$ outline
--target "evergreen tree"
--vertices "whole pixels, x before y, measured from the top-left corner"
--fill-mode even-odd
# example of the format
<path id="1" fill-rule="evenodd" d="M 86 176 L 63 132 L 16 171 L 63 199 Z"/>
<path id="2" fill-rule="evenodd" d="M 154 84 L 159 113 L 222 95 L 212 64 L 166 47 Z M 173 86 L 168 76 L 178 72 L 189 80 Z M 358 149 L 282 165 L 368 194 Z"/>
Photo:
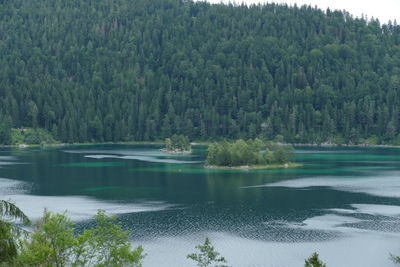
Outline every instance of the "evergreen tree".
<path id="1" fill-rule="evenodd" d="M 309 258 L 305 260 L 305 267 L 326 267 L 326 263 L 325 265 L 319 258 L 319 254 L 314 252 Z"/>
<path id="2" fill-rule="evenodd" d="M 220 257 L 220 253 L 216 252 L 210 241 L 208 237 L 206 237 L 204 243 L 204 244 L 196 246 L 196 248 L 201 252 L 197 253 L 194 253 L 187 255 L 187 258 L 195 261 L 198 267 L 227 267 L 229 266 L 222 264 L 227 262 L 224 257 Z"/>
<path id="3" fill-rule="evenodd" d="M 18 247 L 19 239 L 22 234 L 26 234 L 25 230 L 16 225 L 15 222 L 20 222 L 24 225 L 29 225 L 30 221 L 26 215 L 15 205 L 8 201 L 0 200 L 0 266 L 13 265 L 18 254 Z"/>

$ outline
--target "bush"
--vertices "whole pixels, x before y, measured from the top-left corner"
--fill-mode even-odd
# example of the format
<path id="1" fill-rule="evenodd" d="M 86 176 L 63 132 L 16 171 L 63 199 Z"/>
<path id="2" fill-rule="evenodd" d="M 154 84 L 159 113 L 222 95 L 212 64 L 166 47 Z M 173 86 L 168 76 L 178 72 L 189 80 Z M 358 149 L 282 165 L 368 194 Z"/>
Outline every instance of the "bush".
<path id="1" fill-rule="evenodd" d="M 37 129 L 32 128 L 28 128 L 26 129 L 12 129 L 12 144 L 51 144 L 56 142 L 52 135 L 45 130 L 44 129 L 36 128 Z"/>
<path id="2" fill-rule="evenodd" d="M 165 148 L 163 148 L 167 151 L 175 151 L 180 152 L 189 151 L 191 150 L 191 146 L 189 140 L 187 136 L 179 135 L 174 135 L 170 138 L 166 138 L 165 141 Z"/>
<path id="3" fill-rule="evenodd" d="M 86 230 L 81 235 L 75 235 L 72 221 L 64 214 L 54 214 L 46 212 L 42 220 L 37 223 L 35 230 L 31 238 L 23 242 L 21 252 L 18 258 L 18 266 L 124 266 L 141 266 L 141 262 L 144 257 L 142 246 L 139 246 L 132 250 L 129 235 L 129 231 L 122 230 L 122 226 L 115 221 L 115 218 L 106 216 L 104 211 L 99 211 L 95 217 L 96 226 Z"/>
<path id="4" fill-rule="evenodd" d="M 380 143 L 379 137 L 375 135 L 373 135 L 368 138 L 364 140 L 363 141 L 364 144 L 369 145 L 376 145 Z"/>

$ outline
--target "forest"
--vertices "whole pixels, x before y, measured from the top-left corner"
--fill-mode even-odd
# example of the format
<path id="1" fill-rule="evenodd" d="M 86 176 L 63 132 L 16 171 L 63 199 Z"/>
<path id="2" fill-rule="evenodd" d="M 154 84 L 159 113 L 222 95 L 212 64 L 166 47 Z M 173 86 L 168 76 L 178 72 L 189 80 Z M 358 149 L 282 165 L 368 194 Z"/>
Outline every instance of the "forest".
<path id="1" fill-rule="evenodd" d="M 279 139 L 289 143 L 400 144 L 400 26 L 394 21 L 382 22 L 373 18 L 356 18 L 345 11 L 323 10 L 309 6 L 288 6 L 284 4 L 271 4 L 261 5 L 211 4 L 186 0 L 39 0 L 35 1 L 15 0 L 2 0 L 0 4 L 0 129 L 0 144 L 10 144 L 12 129 L 41 128 L 50 133 L 54 139 L 65 143 L 78 142 L 143 141 L 162 140 L 175 134 L 187 135 L 190 140 L 209 140 L 262 138 L 268 140 Z"/>

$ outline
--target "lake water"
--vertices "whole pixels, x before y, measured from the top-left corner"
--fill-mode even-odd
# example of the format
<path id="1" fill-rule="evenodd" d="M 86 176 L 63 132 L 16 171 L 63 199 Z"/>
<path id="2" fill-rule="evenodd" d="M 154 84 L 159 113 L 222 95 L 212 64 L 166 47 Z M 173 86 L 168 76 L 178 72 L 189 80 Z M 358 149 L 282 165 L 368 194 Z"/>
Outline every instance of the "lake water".
<path id="1" fill-rule="evenodd" d="M 302 168 L 245 171 L 247 170 L 211 170 L 202 168 L 206 148 L 196 148 L 192 155 L 170 155 L 162 153 L 157 146 L 109 145 L 94 145 L 90 146 L 75 146 L 47 149 L 0 148 L 0 198 L 13 200 L 30 218 L 37 219 L 43 214 L 44 208 L 57 212 L 66 211 L 82 227 L 98 209 L 104 209 L 109 214 L 117 214 L 124 226 L 133 231 L 133 245 L 141 244 L 148 254 L 144 262 L 145 267 L 162 266 L 195 266 L 186 256 L 208 236 L 215 247 L 228 261 L 231 266 L 303 266 L 305 258 L 317 251 L 328 267 L 354 266 L 375 267 L 395 266 L 389 259 L 391 253 L 400 255 L 400 150 L 387 148 L 297 148 L 294 161 L 305 164 Z"/>

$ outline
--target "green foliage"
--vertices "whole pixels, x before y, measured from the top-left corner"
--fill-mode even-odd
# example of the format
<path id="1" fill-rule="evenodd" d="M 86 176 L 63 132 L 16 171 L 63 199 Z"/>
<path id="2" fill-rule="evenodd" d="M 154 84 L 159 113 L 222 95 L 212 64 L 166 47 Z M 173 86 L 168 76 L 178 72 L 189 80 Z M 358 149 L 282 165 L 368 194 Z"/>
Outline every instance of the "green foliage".
<path id="1" fill-rule="evenodd" d="M 30 127 L 44 129 L 63 142 L 158 140 L 181 134 L 193 139 L 213 140 L 222 137 L 230 139 L 263 137 L 269 140 L 304 143 L 319 143 L 330 142 L 337 136 L 336 143 L 356 143 L 373 135 L 379 136 L 379 143 L 395 143 L 399 132 L 400 82 L 399 74 L 400 58 L 400 25 L 353 17 L 345 11 L 324 11 L 308 6 L 293 6 L 274 4 L 245 6 L 235 5 L 213 5 L 199 1 L 169 0 L 70 1 L 52 0 L 6 0 L 0 2 L 0 53 L 0 114 L 0 144 L 9 143 L 9 125 L 4 126 L 4 118 L 10 116 L 13 128 Z"/>
<path id="2" fill-rule="evenodd" d="M 103 127 L 102 122 L 97 115 L 93 120 L 91 120 L 89 124 L 88 134 L 92 137 L 91 141 L 95 142 L 96 141 L 103 141 Z"/>
<path id="3" fill-rule="evenodd" d="M 225 263 L 227 262 L 224 257 L 220 257 L 220 253 L 217 252 L 211 244 L 211 243 L 208 237 L 206 237 L 203 245 L 199 245 L 195 247 L 201 252 L 197 253 L 194 253 L 187 255 L 187 258 L 195 261 L 198 267 L 228 267 L 227 265 L 221 264 L 219 263 Z"/>
<path id="4" fill-rule="evenodd" d="M 34 232 L 30 240 L 25 240 L 25 244 L 22 246 L 22 250 L 19 256 L 19 262 L 24 266 L 56 266 L 58 267 L 71 265 L 71 262 L 74 257 L 74 249 L 76 242 L 76 240 L 74 236 L 73 225 L 72 221 L 63 214 L 52 214 L 48 212 L 45 212 L 43 219 L 36 224 Z"/>
<path id="5" fill-rule="evenodd" d="M 129 236 L 129 231 L 124 231 L 119 223 L 117 223 L 115 218 L 106 216 L 104 211 L 99 211 L 95 218 L 96 220 L 96 227 L 84 231 L 83 234 L 78 237 L 77 256 L 77 261 L 80 266 L 94 266 L 103 267 L 132 266 L 141 266 L 141 262 L 145 255 L 143 253 L 143 249 L 140 245 L 132 251 Z"/>
<path id="6" fill-rule="evenodd" d="M 396 138 L 393 140 L 392 144 L 395 145 L 400 146 L 400 134 L 398 134 Z"/>
<path id="7" fill-rule="evenodd" d="M 294 150 L 292 146 L 288 145 L 283 145 L 275 143 L 270 143 L 266 144 L 260 139 L 256 138 L 245 141 L 241 139 L 231 143 L 225 141 L 218 143 L 209 144 L 206 161 L 206 165 L 219 166 L 233 166 L 256 165 L 281 164 L 288 163 L 291 156 Z"/>
<path id="8" fill-rule="evenodd" d="M 293 146 L 289 145 L 284 145 L 276 143 L 272 143 L 270 142 L 268 143 L 267 144 L 267 149 L 273 151 L 273 155 L 272 160 L 273 163 L 278 163 L 280 164 L 287 163 L 294 152 L 294 150 Z"/>
<path id="9" fill-rule="evenodd" d="M 372 136 L 371 136 L 368 138 L 363 140 L 362 143 L 368 145 L 378 145 L 380 142 L 379 137 L 375 135 Z"/>
<path id="10" fill-rule="evenodd" d="M 314 252 L 309 258 L 305 260 L 305 267 L 326 267 L 326 264 L 323 263 L 319 258 L 319 257 L 318 253 Z"/>
<path id="11" fill-rule="evenodd" d="M 12 121 L 10 116 L 5 116 L 3 119 L 0 115 L 0 144 L 10 145 L 12 142 L 11 133 Z"/>
<path id="12" fill-rule="evenodd" d="M 191 150 L 191 145 L 187 136 L 179 135 L 174 135 L 170 138 L 166 138 L 165 141 L 165 150 L 168 151 L 180 152 L 189 151 Z"/>
<path id="13" fill-rule="evenodd" d="M 5 222 L 1 220 L 0 223 L 0 266 L 5 266 L 8 264 L 12 265 L 11 264 L 14 260 L 18 253 L 18 246 L 17 237 L 13 232 L 13 224 L 8 222 Z"/>
<path id="14" fill-rule="evenodd" d="M 173 147 L 172 142 L 170 138 L 166 138 L 165 141 L 165 150 L 169 151 L 173 150 Z"/>
<path id="15" fill-rule="evenodd" d="M 392 261 L 396 264 L 400 264 L 400 257 L 398 256 L 391 255 L 390 257 Z"/>
<path id="16" fill-rule="evenodd" d="M 12 141 L 11 143 L 15 145 L 20 144 L 52 144 L 56 142 L 51 134 L 46 131 L 46 130 L 38 128 L 28 128 L 24 129 L 12 129 L 12 133 L 11 137 Z"/>
<path id="17" fill-rule="evenodd" d="M 30 221 L 26 215 L 15 205 L 8 201 L 0 200 L 0 266 L 4 265 L 12 265 L 18 253 L 18 240 L 21 236 L 21 234 L 25 234 L 25 231 L 16 225 L 15 226 L 15 222 L 20 222 L 24 225 L 29 225 Z"/>
<path id="18" fill-rule="evenodd" d="M 332 139 L 333 144 L 337 145 L 341 145 L 346 143 L 345 139 L 341 136 L 337 136 L 333 137 L 333 141 Z"/>
<path id="19" fill-rule="evenodd" d="M 143 250 L 140 246 L 132 250 L 128 231 L 124 231 L 121 225 L 116 222 L 114 218 L 106 216 L 103 211 L 99 211 L 95 218 L 96 226 L 86 230 L 81 235 L 75 235 L 72 221 L 64 214 L 53 214 L 45 211 L 43 219 L 37 223 L 35 230 L 31 238 L 24 241 L 18 261 L 21 266 L 96 266 L 101 267 L 112 266 L 141 266 L 141 262 L 144 257 Z"/>

